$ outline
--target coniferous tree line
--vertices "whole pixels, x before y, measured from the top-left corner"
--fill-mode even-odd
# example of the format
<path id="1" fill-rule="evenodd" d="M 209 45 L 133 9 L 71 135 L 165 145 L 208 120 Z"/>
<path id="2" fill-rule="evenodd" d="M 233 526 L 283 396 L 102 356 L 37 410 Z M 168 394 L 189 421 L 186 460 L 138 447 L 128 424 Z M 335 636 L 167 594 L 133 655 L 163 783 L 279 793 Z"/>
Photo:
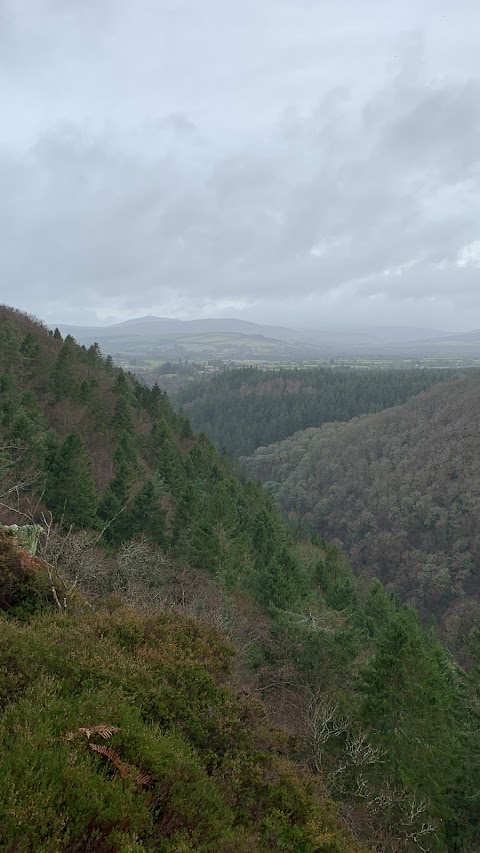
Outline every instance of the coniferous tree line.
<path id="1" fill-rule="evenodd" d="M 225 371 L 211 378 L 192 381 L 172 397 L 174 404 L 184 408 L 195 430 L 205 432 L 219 450 L 225 448 L 232 457 L 252 454 L 257 447 L 269 445 L 284 439 L 298 431 L 330 422 L 345 422 L 361 414 L 378 412 L 384 409 L 401 404 L 435 384 L 458 376 L 459 372 L 453 369 L 404 369 L 370 370 L 319 368 L 266 370 L 261 368 L 249 367 Z"/>
<path id="2" fill-rule="evenodd" d="M 46 549 L 47 569 L 60 568 L 52 583 L 65 584 L 66 609 L 56 615 L 50 576 L 41 565 L 18 556 L 8 537 L 0 537 L 0 748 L 9 758 L 0 763 L 0 790 L 9 820 L 0 827 L 0 841 L 8 849 L 81 850 L 96 842 L 96 850 L 296 850 L 352 853 L 360 849 L 387 850 L 475 851 L 479 843 L 477 766 L 480 755 L 477 669 L 463 672 L 430 631 L 422 631 L 414 614 L 376 582 L 359 585 L 340 549 L 315 537 L 293 542 L 267 492 L 249 480 L 203 436 L 195 436 L 183 412 L 176 413 L 158 387 L 146 388 L 102 358 L 96 347 L 86 349 L 5 308 L 0 318 L 1 501 L 3 521 L 53 521 L 60 556 Z M 184 613 L 188 597 L 195 608 L 203 601 L 232 641 Z M 234 656 L 248 696 L 264 698 L 260 707 L 233 697 L 230 662 Z M 273 736 L 265 719 L 265 707 L 291 735 Z M 470 638 L 472 660 L 480 649 L 475 631 Z M 148 613 L 124 609 L 124 597 Z M 169 614 L 172 589 L 178 606 Z"/>

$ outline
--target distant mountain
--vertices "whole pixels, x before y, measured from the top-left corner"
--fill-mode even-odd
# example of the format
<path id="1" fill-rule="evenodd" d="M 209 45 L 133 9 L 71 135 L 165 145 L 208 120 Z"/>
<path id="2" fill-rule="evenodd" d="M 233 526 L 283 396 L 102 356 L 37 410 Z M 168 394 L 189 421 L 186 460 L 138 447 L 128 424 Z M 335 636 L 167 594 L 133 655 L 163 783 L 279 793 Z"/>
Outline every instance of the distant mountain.
<path id="1" fill-rule="evenodd" d="M 431 354 L 431 355 L 460 356 L 480 356 L 480 330 L 474 330 L 463 333 L 441 334 L 435 337 L 408 341 L 397 341 L 387 345 L 387 349 L 400 354 L 405 353 L 412 353 L 420 355 Z"/>
<path id="2" fill-rule="evenodd" d="M 446 338 L 451 335 L 446 331 L 428 328 L 395 326 L 383 326 L 382 327 L 346 328 L 300 330 L 301 339 L 316 345 L 337 348 L 349 348 L 358 346 L 381 345 L 388 343 L 406 343 L 412 341 L 435 339 L 442 337 Z"/>
<path id="3" fill-rule="evenodd" d="M 93 326 L 87 327 L 59 324 L 59 328 L 63 335 L 70 334 L 82 344 L 135 336 L 154 337 L 223 334 L 241 334 L 249 337 L 260 336 L 264 338 L 316 347 L 322 355 L 348 352 L 366 347 L 376 347 L 390 344 L 402 346 L 412 341 L 420 341 L 422 345 L 430 339 L 449 340 L 451 336 L 446 331 L 417 327 L 387 327 L 322 329 L 297 329 L 259 324 L 238 318 L 220 318 L 198 319 L 188 321 L 166 317 L 146 316 L 132 319 L 108 326 Z"/>
<path id="4" fill-rule="evenodd" d="M 90 327 L 72 326 L 60 324 L 59 328 L 62 334 L 70 334 L 81 342 L 91 342 L 92 338 L 120 337 L 133 335 L 152 336 L 224 333 L 244 334 L 249 336 L 256 335 L 288 341 L 293 341 L 299 339 L 299 333 L 292 329 L 281 327 L 260 325 L 246 320 L 231 318 L 217 318 L 192 320 L 188 321 L 165 317 L 146 316 L 140 318 L 136 318 L 105 327 Z"/>

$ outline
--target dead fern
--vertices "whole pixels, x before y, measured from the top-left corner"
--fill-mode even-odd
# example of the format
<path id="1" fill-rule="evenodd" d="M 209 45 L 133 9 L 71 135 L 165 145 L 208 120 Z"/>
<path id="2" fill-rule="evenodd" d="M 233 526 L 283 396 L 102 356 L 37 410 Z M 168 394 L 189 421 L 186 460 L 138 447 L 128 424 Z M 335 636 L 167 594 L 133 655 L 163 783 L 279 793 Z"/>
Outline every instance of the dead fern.
<path id="1" fill-rule="evenodd" d="M 101 745 L 93 743 L 89 743 L 89 748 L 100 754 L 109 760 L 115 767 L 122 778 L 126 778 L 130 775 L 129 768 L 121 759 L 117 752 L 111 748 Z"/>
<path id="2" fill-rule="evenodd" d="M 135 784 L 139 787 L 143 787 L 147 786 L 151 783 L 152 779 L 150 775 L 143 771 L 138 771 L 136 775 L 133 777 Z"/>
<path id="3" fill-rule="evenodd" d="M 65 739 L 70 741 L 75 739 L 79 735 L 85 735 L 89 741 L 93 733 L 98 735 L 106 740 L 110 739 L 113 735 L 119 731 L 118 727 L 107 725 L 97 725 L 95 726 L 91 726 L 79 727 L 78 729 L 68 732 L 64 736 Z"/>
<path id="4" fill-rule="evenodd" d="M 109 747 L 93 743 L 89 743 L 89 748 L 108 759 L 114 766 L 117 770 L 121 778 L 126 779 L 130 779 L 139 787 L 144 787 L 151 783 L 151 777 L 143 771 L 139 771 L 132 766 L 123 762 L 117 752 Z"/>
<path id="5" fill-rule="evenodd" d="M 137 787 L 145 787 L 151 783 L 151 777 L 145 772 L 137 769 L 131 765 L 123 762 L 118 753 L 113 749 L 103 745 L 90 742 L 91 735 L 98 735 L 105 740 L 109 739 L 120 730 L 117 726 L 101 725 L 84 726 L 68 732 L 62 737 L 68 741 L 72 741 L 81 736 L 85 736 L 89 742 L 88 745 L 90 749 L 106 758 L 116 769 L 121 778 L 132 780 Z"/>
<path id="6" fill-rule="evenodd" d="M 106 740 L 111 738 L 113 735 L 119 731 L 119 728 L 114 726 L 96 725 L 98 726 L 85 727 L 81 727 L 78 731 L 85 734 L 88 740 L 93 734 L 97 734 Z"/>

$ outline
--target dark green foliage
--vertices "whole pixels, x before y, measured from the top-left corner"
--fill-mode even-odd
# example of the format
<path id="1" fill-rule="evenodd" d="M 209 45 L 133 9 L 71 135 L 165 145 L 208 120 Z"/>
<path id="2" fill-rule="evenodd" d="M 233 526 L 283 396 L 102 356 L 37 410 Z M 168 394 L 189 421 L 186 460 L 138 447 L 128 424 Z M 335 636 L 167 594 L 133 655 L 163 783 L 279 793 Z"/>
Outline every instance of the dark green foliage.
<path id="1" fill-rule="evenodd" d="M 97 494 L 92 474 L 90 460 L 86 450 L 85 444 L 79 434 L 74 431 L 69 433 L 55 454 L 48 473 L 46 493 L 48 503 L 54 515 L 66 525 L 72 525 L 82 527 L 95 525 L 97 502 Z"/>
<path id="2" fill-rule="evenodd" d="M 0 611 L 21 619 L 27 618 L 37 611 L 43 609 L 52 602 L 50 587 L 46 573 L 41 566 L 26 554 L 20 553 L 14 539 L 13 535 L 0 529 Z"/>
<path id="3" fill-rule="evenodd" d="M 161 503 L 162 493 L 154 479 L 149 479 L 135 496 L 120 522 L 123 534 L 121 539 L 131 539 L 144 533 L 148 535 L 155 544 L 162 546 L 166 545 L 166 512 Z"/>
<path id="4" fill-rule="evenodd" d="M 77 345 L 72 337 L 68 334 L 59 352 L 52 373 L 52 389 L 57 400 L 68 399 L 76 401 L 80 394 L 80 383 L 77 368 L 76 370 L 77 353 L 76 349 Z"/>
<path id="5" fill-rule="evenodd" d="M 133 430 L 133 421 L 130 403 L 127 396 L 122 393 L 117 396 L 112 421 L 112 425 L 117 432 L 127 432 L 131 433 Z"/>
<path id="6" fill-rule="evenodd" d="M 480 560 L 480 528 L 477 510 L 477 494 L 480 475 L 480 449 L 478 433 L 475 427 L 479 417 L 480 379 L 475 372 L 466 380 L 440 384 L 399 407 L 354 420 L 347 424 L 328 424 L 319 429 L 308 429 L 277 445 L 260 449 L 246 462 L 251 473 L 263 481 L 281 483 L 276 495 L 279 504 L 288 514 L 305 520 L 326 539 L 337 539 L 347 548 L 357 573 L 369 576 L 375 575 L 404 601 L 414 605 L 425 625 L 433 618 L 450 646 L 466 661 L 470 658 L 466 639 L 476 617 L 480 596 L 479 574 L 476 568 Z"/>
<path id="7" fill-rule="evenodd" d="M 450 788 L 453 781 L 458 744 L 456 740 L 452 701 L 454 693 L 451 682 L 454 677 L 453 667 L 434 643 L 429 644 L 421 633 L 414 615 L 404 610 L 399 610 L 391 616 L 376 643 L 374 656 L 362 673 L 359 685 L 362 701 L 360 714 L 365 724 L 371 730 L 374 740 L 384 751 L 384 762 L 397 780 L 403 782 L 407 779 L 414 783 L 421 795 L 429 798 L 439 811 L 438 816 L 444 819 L 444 792 Z"/>
<path id="8" fill-rule="evenodd" d="M 255 449 L 281 440 L 299 430 L 335 421 L 346 421 L 363 413 L 377 412 L 402 403 L 437 383 L 459 374 L 453 370 L 392 370 L 346 371 L 323 368 L 267 370 L 252 367 L 229 370 L 210 378 L 191 382 L 174 396 L 175 403 L 184 408 L 195 430 L 205 431 L 218 449 L 225 448 L 233 456 L 237 457 L 253 453 Z"/>

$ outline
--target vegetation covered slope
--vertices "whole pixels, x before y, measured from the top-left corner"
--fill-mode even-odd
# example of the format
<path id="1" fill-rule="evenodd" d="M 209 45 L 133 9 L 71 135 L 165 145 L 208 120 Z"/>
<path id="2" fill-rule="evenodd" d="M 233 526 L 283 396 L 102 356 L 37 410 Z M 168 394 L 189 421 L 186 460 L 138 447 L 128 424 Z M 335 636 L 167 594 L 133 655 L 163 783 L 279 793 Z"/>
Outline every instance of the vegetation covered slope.
<path id="1" fill-rule="evenodd" d="M 143 532 L 151 536 L 156 543 L 172 551 L 177 558 L 221 574 L 225 583 L 250 587 L 264 602 L 285 603 L 296 583 L 297 568 L 288 550 L 287 536 L 269 498 L 258 486 L 238 477 L 227 458 L 219 458 L 206 437 L 194 437 L 188 420 L 181 414 L 175 414 L 164 394 L 156 387 L 147 389 L 101 358 L 97 347 L 81 348 L 72 338 L 49 335 L 43 326 L 5 308 L 0 316 L 0 394 L 2 453 L 0 463 L 4 476 L 6 494 L 11 488 L 9 505 L 17 501 L 9 520 L 17 522 L 17 511 L 40 517 L 43 507 L 65 526 L 97 528 L 103 540 L 113 547 Z"/>
<path id="2" fill-rule="evenodd" d="M 224 448 L 234 457 L 251 454 L 255 449 L 284 439 L 297 431 L 310 427 L 318 427 L 327 422 L 346 421 L 361 414 L 376 412 L 401 403 L 438 383 L 458 374 L 453 370 L 377 370 L 367 371 L 318 368 L 267 371 L 257 368 L 243 368 L 224 372 L 208 380 L 198 380 L 190 383 L 175 395 L 175 403 L 185 408 L 194 429 L 206 433 L 218 449 Z"/>
<path id="3" fill-rule="evenodd" d="M 480 532 L 478 511 L 480 495 L 479 375 L 475 374 L 466 380 L 440 385 L 400 406 L 344 425 L 333 424 L 299 433 L 281 444 L 259 450 L 247 463 L 251 472 L 263 480 L 281 484 L 272 486 L 282 507 L 291 514 L 308 519 L 319 532 L 328 539 L 337 538 L 346 546 L 357 571 L 376 575 L 403 599 L 413 604 L 425 620 L 432 616 L 442 624 L 449 641 L 458 649 L 463 646 L 470 627 L 477 616 L 480 597 Z"/>
<path id="4" fill-rule="evenodd" d="M 206 850 L 350 851 L 359 848 L 356 839 L 375 851 L 477 851 L 479 844 L 477 765 L 480 757 L 477 672 L 463 673 L 430 633 L 423 633 L 413 614 L 388 596 L 379 583 L 359 586 L 339 548 L 316 542 L 293 543 L 267 494 L 239 476 L 227 458 L 219 457 L 206 438 L 195 438 L 184 416 L 175 414 L 160 391 L 140 386 L 97 353 L 50 334 L 39 324 L 4 308 L 0 326 L 2 440 L 0 521 L 27 519 L 43 524 L 38 563 L 24 558 L 4 535 L 0 552 L 2 627 L 0 634 L 0 787 L 9 820 L 2 822 L 0 838 L 5 850 L 173 850 Z M 287 734 L 273 734 L 265 716 L 267 710 Z"/>
<path id="5" fill-rule="evenodd" d="M 361 848 L 343 829 L 318 780 L 295 767 L 285 756 L 284 738 L 269 727 L 261 706 L 237 701 L 229 684 L 233 649 L 216 630 L 177 612 L 143 618 L 118 603 L 94 610 L 78 603 L 73 613 L 60 615 L 46 612 L 28 621 L 15 619 L 9 606 L 0 613 L 0 800 L 2 804 L 0 848 L 7 851 L 170 851 L 217 851 L 241 853 L 296 850 L 353 853 Z M 0 537 L 0 560 L 5 567 L 20 559 L 10 541 Z M 34 583 L 25 565 L 24 590 Z M 30 602 L 37 593 L 31 588 Z"/>

